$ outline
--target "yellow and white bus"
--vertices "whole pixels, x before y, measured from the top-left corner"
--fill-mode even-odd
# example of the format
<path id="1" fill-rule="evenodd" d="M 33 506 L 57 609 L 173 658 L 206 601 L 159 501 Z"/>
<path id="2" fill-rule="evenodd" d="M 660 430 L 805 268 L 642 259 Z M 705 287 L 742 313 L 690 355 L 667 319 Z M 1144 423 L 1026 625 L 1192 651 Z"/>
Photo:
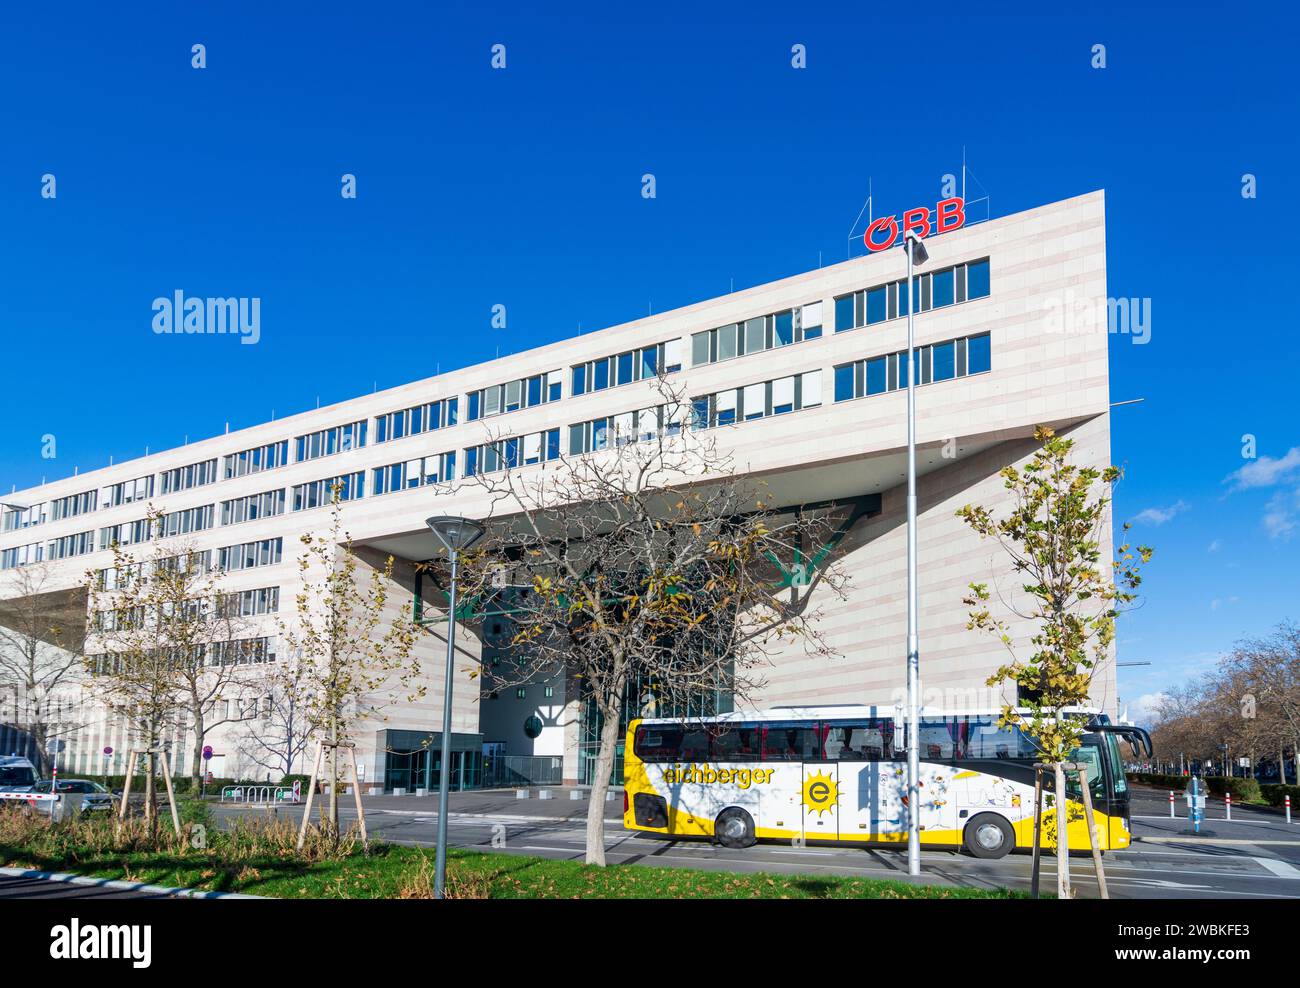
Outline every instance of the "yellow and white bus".
<path id="1" fill-rule="evenodd" d="M 747 847 L 762 839 L 906 844 L 908 831 L 906 717 L 899 708 L 838 705 L 782 708 L 685 720 L 645 719 L 630 722 L 625 749 L 624 827 L 631 830 L 669 835 L 712 837 L 726 847 Z M 922 844 L 961 848 L 981 858 L 995 858 L 1032 845 L 1035 748 L 1018 729 L 999 728 L 999 712 L 988 710 L 949 711 L 923 709 L 920 722 L 920 833 Z M 1125 848 L 1131 843 L 1129 798 L 1117 741 L 1151 744 L 1142 729 L 1112 726 L 1099 710 L 1077 710 L 1070 715 L 1088 718 L 1088 729 L 1075 759 L 1087 765 L 1095 818 L 1103 849 Z M 1074 850 L 1088 847 L 1081 808 L 1070 813 L 1069 844 Z M 1054 812 L 1045 796 L 1045 821 L 1052 827 Z"/>

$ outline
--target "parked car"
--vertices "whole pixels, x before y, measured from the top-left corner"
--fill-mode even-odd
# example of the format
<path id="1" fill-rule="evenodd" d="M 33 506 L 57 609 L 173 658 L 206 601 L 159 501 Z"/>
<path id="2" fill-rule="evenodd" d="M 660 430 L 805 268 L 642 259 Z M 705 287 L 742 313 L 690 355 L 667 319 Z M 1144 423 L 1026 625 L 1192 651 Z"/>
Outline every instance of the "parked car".
<path id="1" fill-rule="evenodd" d="M 116 797 L 100 783 L 91 780 L 59 778 L 57 782 L 47 779 L 39 780 L 26 791 L 35 794 L 45 794 L 56 792 L 62 796 L 64 804 L 75 803 L 77 796 L 81 797 L 79 808 L 82 813 L 103 810 L 111 811 L 114 807 Z M 49 815 L 55 804 L 53 800 L 38 800 L 29 804 L 34 810 Z"/>
<path id="2" fill-rule="evenodd" d="M 18 756 L 0 756 L 0 791 L 24 791 L 36 782 L 38 774 L 32 762 L 26 758 Z"/>

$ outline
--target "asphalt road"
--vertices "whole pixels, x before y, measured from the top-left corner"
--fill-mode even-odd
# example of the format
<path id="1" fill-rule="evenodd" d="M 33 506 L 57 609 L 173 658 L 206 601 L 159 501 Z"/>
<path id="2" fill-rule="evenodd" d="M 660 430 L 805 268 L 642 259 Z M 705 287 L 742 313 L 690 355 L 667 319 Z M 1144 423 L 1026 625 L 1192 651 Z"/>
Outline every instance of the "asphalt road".
<path id="1" fill-rule="evenodd" d="M 1134 791 L 1134 846 L 1104 856 L 1110 894 L 1116 898 L 1300 898 L 1300 817 L 1289 827 L 1278 814 L 1234 807 L 1232 822 L 1225 821 L 1222 803 L 1211 803 L 1200 836 L 1191 835 L 1187 819 L 1169 819 L 1167 792 Z M 907 880 L 905 852 L 891 848 L 793 846 L 767 841 L 745 850 L 728 850 L 703 840 L 683 840 L 628 832 L 622 828 L 622 792 L 605 804 L 607 861 L 736 871 L 850 875 Z M 448 829 L 452 845 L 488 851 L 496 850 L 555 858 L 582 859 L 587 802 L 569 800 L 567 790 L 553 789 L 557 799 L 540 800 L 534 788 L 531 799 L 516 799 L 511 791 L 452 793 Z M 984 887 L 1030 888 L 1031 859 L 1027 854 L 1014 854 L 997 861 L 983 861 L 956 852 L 926 850 L 923 855 L 923 881 Z M 430 846 L 436 838 L 436 797 L 363 797 L 369 833 L 396 842 Z M 1087 854 L 1071 859 L 1072 875 L 1081 897 L 1096 897 L 1097 886 Z M 246 808 L 218 807 L 217 818 L 269 812 Z M 340 809 L 344 827 L 357 819 L 351 796 Z M 1043 874 L 1043 888 L 1054 888 L 1054 863 L 1046 862 Z M 302 808 L 280 807 L 277 813 L 299 820 Z M 1185 816 L 1185 804 L 1180 798 L 1176 810 Z"/>

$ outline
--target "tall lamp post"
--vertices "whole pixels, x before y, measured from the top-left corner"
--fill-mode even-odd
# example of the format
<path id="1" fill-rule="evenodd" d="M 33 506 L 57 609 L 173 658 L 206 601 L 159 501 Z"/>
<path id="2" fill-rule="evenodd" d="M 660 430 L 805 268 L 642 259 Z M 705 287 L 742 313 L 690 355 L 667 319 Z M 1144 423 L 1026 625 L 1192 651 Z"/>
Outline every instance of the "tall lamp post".
<path id="1" fill-rule="evenodd" d="M 440 769 L 435 883 L 434 896 L 437 900 L 444 898 L 447 840 L 447 823 L 450 771 L 455 622 L 458 557 L 480 539 L 484 532 L 483 525 L 469 519 L 455 516 L 435 516 L 426 520 L 426 524 L 447 552 L 450 562 L 450 584 L 448 610 L 447 654 L 445 670 Z"/>
<path id="2" fill-rule="evenodd" d="M 928 259 L 928 253 L 921 239 L 911 230 L 904 236 L 907 259 L 906 295 L 907 303 L 907 574 L 908 587 L 907 608 L 907 692 L 909 740 L 908 749 L 908 861 L 909 875 L 917 876 L 921 873 L 919 826 L 920 801 L 919 782 L 919 655 L 916 530 L 917 520 L 915 424 L 915 387 L 917 372 L 914 355 L 913 328 L 915 301 L 913 290 L 913 264 L 924 264 Z"/>

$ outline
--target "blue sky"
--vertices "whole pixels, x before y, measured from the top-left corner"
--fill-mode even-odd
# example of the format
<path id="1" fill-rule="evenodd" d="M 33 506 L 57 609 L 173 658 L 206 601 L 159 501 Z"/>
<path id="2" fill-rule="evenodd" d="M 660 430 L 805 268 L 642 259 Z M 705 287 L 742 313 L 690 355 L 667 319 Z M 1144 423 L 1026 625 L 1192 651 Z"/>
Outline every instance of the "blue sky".
<path id="1" fill-rule="evenodd" d="M 1112 400 L 1145 398 L 1113 413 L 1113 457 L 1127 469 L 1115 512 L 1157 547 L 1144 607 L 1121 626 L 1121 659 L 1154 664 L 1121 671 L 1121 694 L 1136 701 L 1206 667 L 1237 638 L 1300 615 L 1300 433 L 1296 283 L 1297 90 L 1292 72 L 1296 14 L 1255 9 L 1226 17 L 1171 18 L 1127 3 L 1073 14 L 926 4 L 924 16 L 888 5 L 819 11 L 808 5 L 555 6 L 499 4 L 472 14 L 427 4 L 193 2 L 0 8 L 0 287 L 5 376 L 0 478 L 4 491 L 210 435 L 431 374 L 723 293 L 844 258 L 847 233 L 872 177 L 879 212 L 935 201 L 942 174 L 959 171 L 962 146 L 997 216 L 1102 187 L 1107 191 L 1109 294 L 1151 299 L 1151 342 L 1112 336 Z M 151 300 L 177 291 L 262 298 L 262 342 L 242 347 L 234 337 L 166 338 L 150 332 Z M 342 174 L 357 175 L 357 199 L 339 196 Z M 488 327 L 494 304 L 507 306 L 508 328 Z M 506 45 L 506 70 L 490 68 L 492 45 Z M 641 198 L 642 174 L 656 175 L 657 199 Z M 192 44 L 206 45 L 207 68 L 191 68 Z M 1241 197 L 1244 173 L 1257 176 L 1258 198 Z M 806 45 L 807 69 L 791 67 L 793 44 Z M 1257 460 L 1242 459 L 1243 434 L 1256 437 Z M 57 199 L 39 195 L 45 173 L 56 176 Z M 1091 68 L 1092 45 L 1106 45 L 1106 68 Z M 56 437 L 57 459 L 41 458 L 44 435 Z"/>

